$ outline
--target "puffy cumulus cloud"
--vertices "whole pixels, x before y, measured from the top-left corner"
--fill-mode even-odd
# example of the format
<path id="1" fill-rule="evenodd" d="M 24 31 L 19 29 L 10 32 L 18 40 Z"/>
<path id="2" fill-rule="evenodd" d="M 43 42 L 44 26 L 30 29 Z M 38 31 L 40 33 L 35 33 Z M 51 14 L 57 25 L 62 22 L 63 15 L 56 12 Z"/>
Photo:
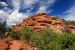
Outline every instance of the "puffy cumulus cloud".
<path id="1" fill-rule="evenodd" d="M 22 2 L 21 2 L 23 5 L 22 4 L 23 8 L 33 8 L 37 6 L 36 10 L 37 8 L 38 10 L 38 12 L 43 11 L 41 8 L 45 8 L 44 9 L 46 12 L 46 8 L 52 5 L 55 0 L 22 0 Z M 36 11 L 36 13 L 37 13 L 37 12 Z"/>
<path id="2" fill-rule="evenodd" d="M 0 6 L 4 6 L 3 7 L 0 11 L 0 22 L 2 22 L 6 21 L 6 20 L 12 11 L 12 10 L 7 8 L 8 4 L 5 3 L 7 2 L 0 2 Z"/>
<path id="3" fill-rule="evenodd" d="M 8 5 L 6 2 L 0 2 L 0 8 L 6 10 Z"/>
<path id="4" fill-rule="evenodd" d="M 47 11 L 47 8 L 51 6 L 54 2 L 56 0 L 43 0 L 45 1 L 42 0 L 40 2 L 39 0 L 39 5 L 40 5 L 38 10 L 37 13 L 42 13 L 42 12 L 46 13 L 51 12 L 51 10 Z"/>
<path id="5" fill-rule="evenodd" d="M 38 13 L 38 12 L 46 12 L 47 7 L 51 6 L 55 0 L 11 0 L 12 2 L 11 2 L 14 9 L 19 10 L 19 9 L 24 9 L 24 10 L 28 8 L 28 11 L 30 11 L 29 13 L 31 13 L 32 10 L 31 10 L 31 8 L 37 7 L 36 9 L 38 9 L 36 13 Z M 39 4 L 37 5 L 37 4 Z M 36 4 L 36 5 L 35 4 Z M 38 6 L 39 5 L 39 6 Z M 30 8 L 30 9 L 29 9 Z"/>
<path id="6" fill-rule="evenodd" d="M 28 17 L 30 15 L 28 14 L 19 13 L 18 9 L 17 11 L 16 9 L 15 11 L 11 13 L 8 17 L 6 21 L 7 21 L 7 26 L 10 26 L 15 25 L 21 23 L 23 19 Z"/>
<path id="7" fill-rule="evenodd" d="M 1 22 L 5 21 L 7 17 L 9 14 L 7 11 L 1 10 L 0 11 L 0 20 Z"/>
<path id="8" fill-rule="evenodd" d="M 11 0 L 13 8 L 15 9 L 13 10 L 18 9 L 20 8 L 21 0 Z"/>
<path id="9" fill-rule="evenodd" d="M 7 26 L 10 27 L 13 25 L 15 25 L 20 23 L 24 20 L 23 19 L 27 18 L 30 14 L 31 13 L 20 13 L 18 12 L 20 11 L 16 10 L 11 13 L 8 11 L 0 10 L 0 20 L 1 22 L 6 21 Z"/>
<path id="10" fill-rule="evenodd" d="M 38 13 L 46 13 L 46 10 L 47 6 L 40 6 L 37 12 Z"/>
<path id="11" fill-rule="evenodd" d="M 66 12 L 64 13 L 66 14 L 64 19 L 69 20 L 75 21 L 75 6 L 73 6 Z"/>
<path id="12" fill-rule="evenodd" d="M 9 6 L 5 3 L 7 2 L 0 2 L 0 6 Z"/>
<path id="13" fill-rule="evenodd" d="M 21 7 L 30 8 L 34 5 L 32 4 L 35 4 L 37 2 L 39 1 L 37 0 L 11 0 L 12 5 L 14 9 L 20 9 Z M 8 0 L 8 2 L 9 2 L 9 1 Z"/>
<path id="14" fill-rule="evenodd" d="M 33 4 L 34 4 L 40 0 L 24 0 L 25 5 L 30 6 Z"/>
<path id="15" fill-rule="evenodd" d="M 30 8 L 35 6 L 32 6 L 37 3 L 39 4 L 39 6 L 45 5 L 46 7 L 47 5 L 49 6 L 51 5 L 48 5 L 49 4 L 53 3 L 55 0 L 22 0 L 25 2 L 23 2 L 25 6 L 25 7 L 29 8 L 30 6 Z M 37 6 L 37 5 L 36 4 L 36 6 Z M 40 7 L 38 7 L 38 8 L 39 8 Z"/>
<path id="16" fill-rule="evenodd" d="M 5 10 L 0 10 L 0 17 L 3 16 L 3 17 L 8 15 L 8 12 L 4 11 Z"/>

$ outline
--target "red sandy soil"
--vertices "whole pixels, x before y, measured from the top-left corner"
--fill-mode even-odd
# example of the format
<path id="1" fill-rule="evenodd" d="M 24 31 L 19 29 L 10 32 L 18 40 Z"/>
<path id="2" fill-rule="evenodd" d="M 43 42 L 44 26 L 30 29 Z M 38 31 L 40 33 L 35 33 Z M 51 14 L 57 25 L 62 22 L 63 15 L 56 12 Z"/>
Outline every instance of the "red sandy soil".
<path id="1" fill-rule="evenodd" d="M 0 50 L 34 50 L 35 48 L 30 45 L 25 44 L 25 43 L 20 40 L 14 40 L 8 42 L 12 44 L 6 44 L 6 41 L 4 40 L 0 40 Z"/>

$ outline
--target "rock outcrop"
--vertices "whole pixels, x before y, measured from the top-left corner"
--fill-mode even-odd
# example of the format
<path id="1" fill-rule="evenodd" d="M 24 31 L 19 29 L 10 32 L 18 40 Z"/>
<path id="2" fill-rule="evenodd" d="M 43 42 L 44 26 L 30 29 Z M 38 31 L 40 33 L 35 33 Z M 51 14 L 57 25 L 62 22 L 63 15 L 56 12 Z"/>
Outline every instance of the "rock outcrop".
<path id="1" fill-rule="evenodd" d="M 22 23 L 17 26 L 13 27 L 12 30 L 13 31 L 21 30 L 28 27 L 34 29 L 36 31 L 41 31 L 47 28 L 47 27 L 51 29 L 55 32 L 62 32 L 60 33 L 67 31 L 73 33 L 75 33 L 75 26 L 71 25 L 71 26 L 65 24 L 65 22 L 61 19 L 57 17 L 49 16 L 47 14 L 43 13 L 38 13 L 40 14 L 37 14 L 29 18 L 24 19 Z"/>

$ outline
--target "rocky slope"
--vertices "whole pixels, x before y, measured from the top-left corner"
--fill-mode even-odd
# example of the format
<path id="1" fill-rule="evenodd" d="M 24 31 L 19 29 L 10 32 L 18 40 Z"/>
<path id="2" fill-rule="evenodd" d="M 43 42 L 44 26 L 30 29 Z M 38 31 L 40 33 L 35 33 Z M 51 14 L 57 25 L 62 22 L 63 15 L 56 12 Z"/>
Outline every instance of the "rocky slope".
<path id="1" fill-rule="evenodd" d="M 44 13 L 41 13 L 37 14 L 28 18 L 24 19 L 22 23 L 18 25 L 13 27 L 12 30 L 12 31 L 16 31 L 21 30 L 25 28 L 29 28 L 27 27 L 34 29 L 36 31 L 41 31 L 47 28 L 49 28 L 55 32 L 60 32 L 60 33 L 64 32 L 68 32 L 75 33 L 75 26 L 73 25 L 66 25 L 64 21 L 64 20 L 61 19 L 57 17 L 50 16 Z"/>

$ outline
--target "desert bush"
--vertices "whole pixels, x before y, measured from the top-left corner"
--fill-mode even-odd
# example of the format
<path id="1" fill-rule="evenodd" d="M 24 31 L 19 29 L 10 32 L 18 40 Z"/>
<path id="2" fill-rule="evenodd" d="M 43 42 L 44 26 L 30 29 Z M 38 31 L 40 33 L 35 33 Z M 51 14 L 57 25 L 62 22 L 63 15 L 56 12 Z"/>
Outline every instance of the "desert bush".
<path id="1" fill-rule="evenodd" d="M 6 27 L 6 22 L 5 21 L 3 22 L 0 21 L 0 39 L 3 39 L 6 31 L 7 31 L 5 25 Z"/>
<path id="2" fill-rule="evenodd" d="M 64 34 L 57 37 L 56 41 L 60 44 L 61 44 L 61 46 L 63 50 L 67 50 L 68 49 L 74 45 L 75 45 L 75 35 L 67 33 L 64 33 Z"/>
<path id="3" fill-rule="evenodd" d="M 2 31 L 2 34 L 6 32 L 6 21 L 2 22 L 0 22 L 0 31 Z"/>
<path id="4" fill-rule="evenodd" d="M 61 46 L 58 42 L 54 41 L 51 41 L 48 45 L 48 50 L 62 50 Z"/>
<path id="5" fill-rule="evenodd" d="M 4 34 L 0 34 L 0 39 L 3 39 L 4 38 Z"/>
<path id="6" fill-rule="evenodd" d="M 49 50 L 48 45 L 50 42 L 51 41 L 53 41 L 55 39 L 56 35 L 51 31 L 47 29 L 41 32 L 37 32 L 32 34 L 31 37 L 31 42 L 35 43 L 38 48 L 40 48 L 40 50 Z"/>
<path id="7" fill-rule="evenodd" d="M 75 25 L 75 21 L 73 21 L 67 20 L 69 21 L 65 20 L 64 21 L 66 25 Z"/>
<path id="8" fill-rule="evenodd" d="M 11 37 L 12 38 L 16 40 L 16 39 L 20 39 L 20 35 L 19 32 L 9 32 L 9 34 Z"/>
<path id="9" fill-rule="evenodd" d="M 25 42 L 29 43 L 31 38 L 31 34 L 32 35 L 34 31 L 33 30 L 29 28 L 25 28 L 24 30 L 19 31 L 20 38 L 21 40 L 25 40 Z"/>

